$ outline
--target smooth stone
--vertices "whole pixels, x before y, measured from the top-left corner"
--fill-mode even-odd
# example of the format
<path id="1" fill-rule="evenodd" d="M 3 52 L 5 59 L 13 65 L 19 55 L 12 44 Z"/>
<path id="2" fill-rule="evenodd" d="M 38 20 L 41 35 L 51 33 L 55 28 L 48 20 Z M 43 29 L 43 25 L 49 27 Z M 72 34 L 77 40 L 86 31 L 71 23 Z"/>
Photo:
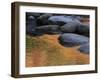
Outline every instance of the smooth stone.
<path id="1" fill-rule="evenodd" d="M 44 33 L 52 34 L 56 34 L 60 33 L 59 26 L 57 25 L 46 25 L 42 26 L 36 27 L 36 31 L 38 31 Z"/>
<path id="2" fill-rule="evenodd" d="M 89 43 L 87 43 L 85 44 L 80 46 L 80 48 L 78 50 L 81 52 L 89 54 L 90 50 L 89 52 Z"/>
<path id="3" fill-rule="evenodd" d="M 37 18 L 38 27 L 39 26 L 48 25 L 49 23 L 48 18 L 52 16 L 52 14 L 46 13 L 47 14 L 43 14 Z"/>
<path id="4" fill-rule="evenodd" d="M 88 25 L 81 24 L 77 27 L 77 31 L 76 32 L 81 35 L 88 36 L 89 38 L 89 35 L 90 29 Z"/>
<path id="5" fill-rule="evenodd" d="M 75 22 L 68 22 L 68 23 L 60 27 L 61 31 L 64 33 L 74 33 L 76 30 L 77 26 L 79 26 L 79 23 Z"/>
<path id="6" fill-rule="evenodd" d="M 33 34 L 35 30 L 35 27 L 37 27 L 36 21 L 35 17 L 31 16 L 29 16 L 26 20 L 26 33 L 31 34 Z"/>
<path id="7" fill-rule="evenodd" d="M 76 16 L 75 18 L 79 20 L 80 22 L 83 18 L 80 16 Z"/>
<path id="8" fill-rule="evenodd" d="M 40 16 L 41 14 L 41 13 L 29 12 L 27 12 L 26 15 L 26 17 L 32 16 L 36 18 Z"/>
<path id="9" fill-rule="evenodd" d="M 60 25 L 61 26 L 69 22 L 75 22 L 79 23 L 81 22 L 77 19 L 71 16 L 52 16 L 48 18 L 49 22 L 52 24 Z"/>
<path id="10" fill-rule="evenodd" d="M 29 35 L 33 36 L 41 36 L 45 33 L 41 32 L 35 30 L 32 32 L 33 33 Z"/>
<path id="11" fill-rule="evenodd" d="M 89 38 L 88 37 L 76 34 L 68 33 L 63 33 L 65 34 L 61 34 L 58 39 L 60 44 L 66 47 L 72 47 L 82 45 L 89 42 Z"/>

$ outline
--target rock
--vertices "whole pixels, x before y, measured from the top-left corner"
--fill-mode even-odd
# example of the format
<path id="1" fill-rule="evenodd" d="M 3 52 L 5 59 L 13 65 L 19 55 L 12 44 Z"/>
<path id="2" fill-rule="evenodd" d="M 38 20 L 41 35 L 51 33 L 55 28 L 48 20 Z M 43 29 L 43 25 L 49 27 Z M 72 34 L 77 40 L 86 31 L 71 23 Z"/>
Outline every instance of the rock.
<path id="1" fill-rule="evenodd" d="M 77 33 L 81 35 L 88 36 L 89 38 L 89 33 L 90 29 L 88 25 L 80 24 L 77 28 L 76 34 Z"/>
<path id="2" fill-rule="evenodd" d="M 80 21 L 79 20 L 74 18 L 71 16 L 52 16 L 49 18 L 48 19 L 50 23 L 51 24 L 60 25 L 61 26 L 69 22 L 76 22 L 80 23 Z"/>
<path id="3" fill-rule="evenodd" d="M 44 14 L 43 14 L 37 18 L 37 22 L 38 26 L 47 25 L 49 24 L 48 19 L 51 15 L 52 17 L 52 14 L 48 13 Z"/>
<path id="4" fill-rule="evenodd" d="M 79 23 L 75 22 L 68 22 L 68 23 L 62 26 L 61 27 L 61 31 L 64 33 L 73 33 L 77 30 L 76 29 L 79 25 Z"/>
<path id="5" fill-rule="evenodd" d="M 64 46 L 67 47 L 72 47 L 82 45 L 89 42 L 89 38 L 81 35 L 69 33 L 63 33 L 65 34 L 61 34 L 58 39 L 59 39 L 59 43 Z"/>
<path id="6" fill-rule="evenodd" d="M 37 26 L 35 17 L 31 16 L 27 16 L 29 17 L 26 19 L 26 33 L 33 34 L 35 30 L 36 25 Z"/>
<path id="7" fill-rule="evenodd" d="M 41 14 L 41 13 L 29 12 L 27 12 L 26 15 L 26 17 L 32 16 L 36 18 L 40 16 Z"/>
<path id="8" fill-rule="evenodd" d="M 85 44 L 80 46 L 80 48 L 78 50 L 81 52 L 89 54 L 90 50 L 89 52 L 89 43 L 87 43 Z"/>
<path id="9" fill-rule="evenodd" d="M 75 18 L 79 20 L 80 22 L 83 18 L 80 16 L 76 16 Z"/>
<path id="10" fill-rule="evenodd" d="M 42 26 L 36 27 L 36 31 L 42 32 L 43 33 L 52 34 L 56 34 L 60 33 L 59 26 L 57 25 L 46 25 Z"/>

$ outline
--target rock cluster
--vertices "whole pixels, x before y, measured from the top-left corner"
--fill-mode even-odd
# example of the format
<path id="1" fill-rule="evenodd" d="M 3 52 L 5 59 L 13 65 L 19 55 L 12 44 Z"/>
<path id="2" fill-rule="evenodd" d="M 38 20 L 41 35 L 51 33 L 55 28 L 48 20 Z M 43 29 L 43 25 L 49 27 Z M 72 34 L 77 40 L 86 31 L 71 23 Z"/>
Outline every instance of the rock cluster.
<path id="1" fill-rule="evenodd" d="M 58 14 L 44 13 L 45 14 L 41 13 L 26 13 L 26 33 L 34 36 L 39 36 L 45 34 L 59 34 L 59 39 L 58 37 L 59 43 L 63 46 L 67 47 L 82 46 L 78 49 L 80 52 L 89 53 L 89 28 L 90 30 L 89 25 L 86 25 L 81 22 L 82 18 L 82 16 L 78 16 L 70 15 L 70 16 Z"/>

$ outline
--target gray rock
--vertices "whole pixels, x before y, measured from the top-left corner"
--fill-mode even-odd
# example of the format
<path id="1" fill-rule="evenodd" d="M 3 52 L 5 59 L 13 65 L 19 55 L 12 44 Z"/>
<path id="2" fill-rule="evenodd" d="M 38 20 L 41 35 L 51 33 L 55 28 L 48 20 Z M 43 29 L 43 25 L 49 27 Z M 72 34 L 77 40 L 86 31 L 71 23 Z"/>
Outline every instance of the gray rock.
<path id="1" fill-rule="evenodd" d="M 41 14 L 42 13 L 37 13 L 31 12 L 27 12 L 26 15 L 26 17 L 32 16 L 36 18 L 40 16 Z"/>
<path id="2" fill-rule="evenodd" d="M 26 19 L 26 33 L 32 34 L 33 32 L 34 34 L 35 28 L 37 26 L 35 17 L 31 16 L 27 16 L 29 17 Z"/>
<path id="3" fill-rule="evenodd" d="M 81 52 L 89 54 L 90 50 L 89 52 L 89 43 L 87 43 L 85 44 L 80 46 L 80 48 L 78 50 Z"/>
<path id="4" fill-rule="evenodd" d="M 80 22 L 83 18 L 80 16 L 76 16 L 75 18 L 79 20 Z"/>
<path id="5" fill-rule="evenodd" d="M 59 26 L 57 25 L 46 25 L 42 26 L 36 27 L 36 31 L 44 33 L 52 34 L 56 34 L 60 33 Z"/>
<path id="6" fill-rule="evenodd" d="M 75 32 L 77 28 L 80 24 L 76 22 L 68 22 L 68 23 L 62 26 L 61 27 L 61 31 L 64 33 L 74 33 Z"/>
<path id="7" fill-rule="evenodd" d="M 63 33 L 65 34 L 61 34 L 59 37 L 59 43 L 64 46 L 67 47 L 72 47 L 82 45 L 89 42 L 89 38 L 81 35 L 69 33 Z"/>
<path id="8" fill-rule="evenodd" d="M 90 29 L 88 25 L 81 24 L 77 27 L 77 31 L 76 32 L 81 35 L 88 36 L 89 38 L 89 33 Z"/>
<path id="9" fill-rule="evenodd" d="M 51 16 L 52 16 L 52 14 L 46 13 L 47 14 L 43 14 L 37 18 L 37 20 L 38 26 L 47 25 L 49 24 L 48 18 Z"/>
<path id="10" fill-rule="evenodd" d="M 77 19 L 71 16 L 50 16 L 52 17 L 48 18 L 49 22 L 52 24 L 60 25 L 61 26 L 69 22 L 75 22 L 79 23 L 81 22 Z"/>

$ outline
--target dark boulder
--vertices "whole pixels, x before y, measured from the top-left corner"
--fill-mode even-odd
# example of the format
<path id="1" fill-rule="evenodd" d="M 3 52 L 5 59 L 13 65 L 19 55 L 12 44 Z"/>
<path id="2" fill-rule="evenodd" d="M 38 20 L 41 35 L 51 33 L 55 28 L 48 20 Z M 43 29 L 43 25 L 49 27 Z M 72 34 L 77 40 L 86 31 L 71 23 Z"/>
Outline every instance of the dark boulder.
<path id="1" fill-rule="evenodd" d="M 81 16 L 76 16 L 74 17 L 80 21 L 83 19 Z"/>
<path id="2" fill-rule="evenodd" d="M 76 34 L 77 33 L 81 35 L 88 36 L 89 38 L 89 33 L 90 29 L 88 25 L 80 24 L 77 28 Z"/>
<path id="3" fill-rule="evenodd" d="M 56 34 L 60 33 L 60 30 L 58 25 L 46 25 L 42 26 L 36 27 L 36 31 L 49 34 Z"/>
<path id="4" fill-rule="evenodd" d="M 80 48 L 78 50 L 81 52 L 89 54 L 90 50 L 89 52 L 89 43 L 87 43 L 85 44 L 80 46 Z"/>
<path id="5" fill-rule="evenodd" d="M 35 17 L 31 16 L 27 16 L 29 17 L 26 19 L 26 33 L 32 34 L 33 32 L 34 34 L 35 28 L 37 26 Z"/>
<path id="6" fill-rule="evenodd" d="M 80 23 L 74 22 L 69 22 L 64 25 L 60 27 L 62 32 L 65 33 L 74 33 L 79 25 L 80 25 Z"/>
<path id="7" fill-rule="evenodd" d="M 69 22 L 76 22 L 80 23 L 80 21 L 78 19 L 74 18 L 71 16 L 52 16 L 48 18 L 48 20 L 50 23 L 51 24 L 60 25 L 61 26 Z"/>
<path id="8" fill-rule="evenodd" d="M 41 13 L 29 12 L 26 13 L 26 18 L 30 17 L 28 16 L 34 16 L 32 17 L 38 18 L 41 14 Z"/>
<path id="9" fill-rule="evenodd" d="M 44 14 L 43 14 L 37 18 L 37 22 L 38 26 L 47 25 L 49 24 L 48 19 L 51 15 L 52 17 L 52 14 L 48 13 Z"/>
<path id="10" fill-rule="evenodd" d="M 81 35 L 69 33 L 63 33 L 65 34 L 61 34 L 59 37 L 59 43 L 64 46 L 67 47 L 72 47 L 81 45 L 89 42 L 89 38 Z"/>

